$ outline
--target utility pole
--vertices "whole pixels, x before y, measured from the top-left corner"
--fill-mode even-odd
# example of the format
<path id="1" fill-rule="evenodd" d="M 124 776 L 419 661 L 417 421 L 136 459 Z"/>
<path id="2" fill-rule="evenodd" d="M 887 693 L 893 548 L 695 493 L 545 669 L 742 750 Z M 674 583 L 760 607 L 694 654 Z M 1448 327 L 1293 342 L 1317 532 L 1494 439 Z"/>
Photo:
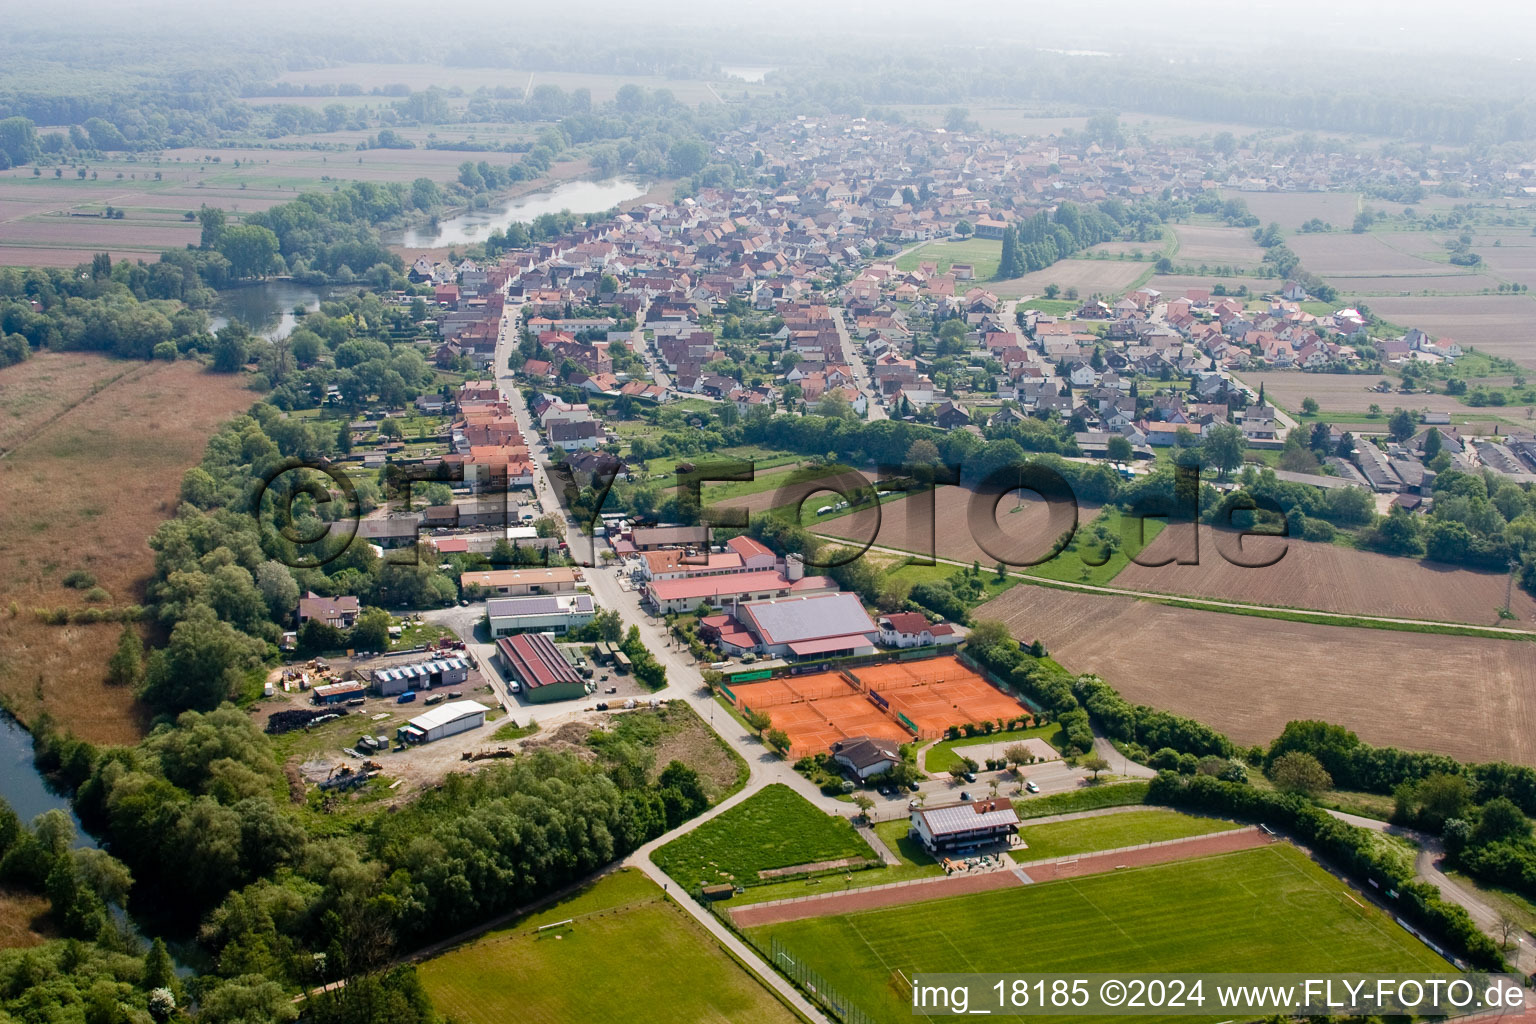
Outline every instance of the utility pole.
<path id="1" fill-rule="evenodd" d="M 1514 618 L 1511 610 L 1512 596 L 1512 590 L 1516 569 L 1520 566 L 1518 560 L 1511 558 L 1508 564 L 1509 571 L 1506 583 L 1506 598 L 1502 613 L 1505 618 Z"/>

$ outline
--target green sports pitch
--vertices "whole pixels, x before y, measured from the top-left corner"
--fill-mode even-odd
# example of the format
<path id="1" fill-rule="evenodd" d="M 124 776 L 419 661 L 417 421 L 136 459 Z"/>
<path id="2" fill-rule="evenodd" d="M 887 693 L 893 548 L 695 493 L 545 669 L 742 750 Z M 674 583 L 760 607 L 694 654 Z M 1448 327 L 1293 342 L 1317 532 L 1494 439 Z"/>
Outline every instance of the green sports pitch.
<path id="1" fill-rule="evenodd" d="M 678 1021 L 729 1021 L 735 1024 L 799 1024 L 800 1020 L 658 887 L 637 871 L 625 870 L 604 877 L 577 895 L 419 965 L 419 976 L 438 1010 L 449 1019 L 467 1024 L 558 1024 L 613 1021 L 628 1024 L 671 1024 Z"/>
<path id="2" fill-rule="evenodd" d="M 1252 850 L 968 896 L 755 928 L 751 937 L 765 949 L 773 938 L 847 1000 L 878 1022 L 914 1020 L 900 979 L 923 973 L 1016 972 L 1163 972 L 1452 971 L 1451 966 L 1376 908 L 1362 905 L 1335 879 L 1288 844 L 1278 843 Z"/>

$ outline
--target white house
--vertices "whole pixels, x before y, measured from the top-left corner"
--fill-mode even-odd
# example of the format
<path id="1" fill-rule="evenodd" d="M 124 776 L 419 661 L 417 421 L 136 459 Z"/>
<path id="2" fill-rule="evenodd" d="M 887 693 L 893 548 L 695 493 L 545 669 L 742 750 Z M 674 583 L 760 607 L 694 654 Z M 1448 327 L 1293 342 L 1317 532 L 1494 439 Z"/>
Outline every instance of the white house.
<path id="1" fill-rule="evenodd" d="M 905 648 L 957 644 L 962 639 L 950 623 L 930 623 L 925 616 L 917 612 L 903 612 L 882 616 L 878 621 L 881 644 L 886 647 Z"/>

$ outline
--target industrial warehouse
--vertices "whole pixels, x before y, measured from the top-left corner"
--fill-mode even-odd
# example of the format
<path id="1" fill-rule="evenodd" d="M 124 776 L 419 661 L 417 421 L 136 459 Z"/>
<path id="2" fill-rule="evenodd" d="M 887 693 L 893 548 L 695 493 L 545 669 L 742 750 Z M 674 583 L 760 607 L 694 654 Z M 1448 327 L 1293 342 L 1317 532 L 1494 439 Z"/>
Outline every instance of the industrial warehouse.
<path id="1" fill-rule="evenodd" d="M 397 740 L 404 744 L 420 744 L 429 743 L 482 727 L 489 708 L 473 700 L 462 700 L 440 705 L 411 720 L 397 730 Z"/>
<path id="2" fill-rule="evenodd" d="M 582 677 L 560 652 L 548 635 L 524 633 L 497 640 L 498 658 L 511 677 L 513 690 L 520 690 L 529 702 L 539 703 L 582 698 L 587 694 L 587 685 Z"/>
<path id="3" fill-rule="evenodd" d="M 432 689 L 443 686 L 460 685 L 467 681 L 469 674 L 469 665 L 463 657 L 450 657 L 400 666 L 375 669 L 371 674 L 374 691 L 380 696 L 389 697 L 408 692 Z"/>

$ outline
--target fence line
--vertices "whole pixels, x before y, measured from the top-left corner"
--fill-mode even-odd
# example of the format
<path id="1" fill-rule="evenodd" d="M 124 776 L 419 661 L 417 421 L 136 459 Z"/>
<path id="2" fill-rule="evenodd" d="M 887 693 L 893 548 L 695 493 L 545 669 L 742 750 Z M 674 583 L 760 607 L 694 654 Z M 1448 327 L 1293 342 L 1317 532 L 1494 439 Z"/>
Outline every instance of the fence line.
<path id="1" fill-rule="evenodd" d="M 1107 857 L 1152 848 L 1184 844 L 1206 839 L 1216 835 L 1258 831 L 1253 825 L 1241 828 L 1120 847 L 1109 850 L 1088 852 L 1030 861 L 1014 861 L 1012 866 L 1019 869 L 1076 862 L 1085 858 Z M 876 885 L 853 887 L 842 890 L 821 892 L 743 905 L 750 908 L 780 906 L 826 899 L 855 892 L 874 892 L 923 885 L 931 885 L 953 880 L 953 875 L 935 875 Z M 972 874 L 960 877 L 977 877 Z"/>
<path id="2" fill-rule="evenodd" d="M 718 904 L 705 900 L 705 905 L 716 919 L 734 935 L 752 949 L 812 1001 L 835 1019 L 847 1024 L 878 1024 L 874 1018 L 842 995 L 800 957 L 791 953 L 777 937 L 771 937 L 769 949 L 737 926 L 728 912 L 722 912 Z"/>

